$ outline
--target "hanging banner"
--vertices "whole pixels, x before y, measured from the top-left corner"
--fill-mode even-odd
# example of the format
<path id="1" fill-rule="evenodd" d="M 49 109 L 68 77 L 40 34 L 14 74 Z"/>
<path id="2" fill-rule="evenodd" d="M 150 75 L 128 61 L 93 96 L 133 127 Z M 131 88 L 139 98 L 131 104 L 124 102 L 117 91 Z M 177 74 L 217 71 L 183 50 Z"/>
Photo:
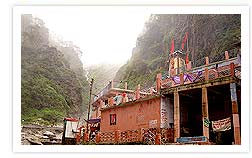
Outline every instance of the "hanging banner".
<path id="1" fill-rule="evenodd" d="M 230 117 L 228 118 L 216 121 L 212 121 L 212 125 L 213 131 L 217 132 L 222 131 L 230 130 L 231 128 L 231 119 Z"/>

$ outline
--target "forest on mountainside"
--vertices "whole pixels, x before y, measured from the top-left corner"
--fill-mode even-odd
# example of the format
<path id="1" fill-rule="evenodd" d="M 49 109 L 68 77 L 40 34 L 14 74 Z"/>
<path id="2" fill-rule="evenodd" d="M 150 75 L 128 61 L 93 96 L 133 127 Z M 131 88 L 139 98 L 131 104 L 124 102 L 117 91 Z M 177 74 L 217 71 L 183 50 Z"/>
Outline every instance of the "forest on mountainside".
<path id="1" fill-rule="evenodd" d="M 41 19 L 36 18 L 29 14 L 23 14 L 21 17 L 21 82 L 21 114 L 22 124 L 31 123 L 36 123 L 44 125 L 51 125 L 59 123 L 63 123 L 63 117 L 84 117 L 86 112 L 89 98 L 89 83 L 86 78 L 82 63 L 80 60 L 82 53 L 79 47 L 75 46 L 72 42 L 64 41 L 50 35 L 48 28 L 46 28 L 44 23 Z"/>
<path id="2" fill-rule="evenodd" d="M 152 87 L 155 82 L 156 74 L 160 72 L 163 73 L 168 70 L 169 55 L 171 47 L 171 41 L 174 40 L 175 51 L 181 49 L 181 45 L 185 35 L 188 31 L 188 49 L 189 59 L 194 67 L 201 65 L 205 56 L 210 56 L 210 62 L 214 62 L 215 58 L 222 54 L 227 50 L 232 51 L 237 51 L 238 47 L 240 47 L 241 35 L 241 15 L 237 14 L 206 14 L 202 15 L 198 14 L 179 14 L 175 15 L 169 14 L 154 14 L 149 17 L 149 21 L 146 23 L 142 33 L 138 37 L 136 41 L 136 46 L 132 51 L 132 55 L 129 61 L 119 69 L 114 79 L 123 83 L 128 81 L 128 87 L 131 89 L 136 89 L 137 84 L 141 84 L 141 89 Z M 185 45 L 185 50 L 187 50 L 187 45 Z"/>

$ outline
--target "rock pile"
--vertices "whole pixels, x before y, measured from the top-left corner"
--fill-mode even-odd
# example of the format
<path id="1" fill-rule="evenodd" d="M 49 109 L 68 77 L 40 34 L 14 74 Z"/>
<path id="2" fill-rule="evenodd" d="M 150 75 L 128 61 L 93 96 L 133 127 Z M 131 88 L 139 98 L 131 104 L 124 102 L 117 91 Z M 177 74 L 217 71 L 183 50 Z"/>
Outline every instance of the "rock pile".
<path id="1" fill-rule="evenodd" d="M 35 125 L 25 125 L 27 126 L 22 126 L 21 133 L 21 144 L 24 145 L 60 145 L 61 143 L 62 136 L 63 132 L 63 128 L 61 127 L 46 127 Z"/>

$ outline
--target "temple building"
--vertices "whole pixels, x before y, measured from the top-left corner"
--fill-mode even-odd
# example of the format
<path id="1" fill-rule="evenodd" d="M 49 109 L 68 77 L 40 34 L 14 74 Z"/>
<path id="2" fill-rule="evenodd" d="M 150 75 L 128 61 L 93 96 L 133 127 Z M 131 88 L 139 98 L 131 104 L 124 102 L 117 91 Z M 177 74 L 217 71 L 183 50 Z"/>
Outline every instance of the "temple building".
<path id="1" fill-rule="evenodd" d="M 192 68 L 191 61 L 187 62 L 179 55 L 180 51 L 175 51 L 167 73 L 165 74 L 157 74 L 155 87 L 150 87 L 148 92 L 142 92 L 139 85 L 133 90 L 127 90 L 127 82 L 124 89 L 115 88 L 112 80 L 100 93 L 96 95 L 92 104 L 93 108 L 92 119 L 100 118 L 100 122 L 97 143 L 114 143 L 118 144 L 128 142 L 144 142 L 148 144 L 183 144 L 187 143 L 206 144 L 241 144 L 240 126 L 241 114 L 241 65 L 239 56 L 232 56 L 230 59 L 228 50 L 223 55 L 226 59 L 210 63 L 208 57 L 205 57 L 205 61 L 203 65 Z"/>

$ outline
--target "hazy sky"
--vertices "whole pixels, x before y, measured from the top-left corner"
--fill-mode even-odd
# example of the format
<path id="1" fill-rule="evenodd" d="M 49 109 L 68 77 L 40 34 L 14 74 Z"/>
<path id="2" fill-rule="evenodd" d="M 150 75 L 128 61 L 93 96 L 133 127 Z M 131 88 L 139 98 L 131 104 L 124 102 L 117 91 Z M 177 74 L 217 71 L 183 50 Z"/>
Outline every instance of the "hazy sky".
<path id="1" fill-rule="evenodd" d="M 145 21 L 147 21 L 150 14 L 145 8 L 127 7 L 101 7 L 41 7 L 31 10 L 34 15 L 41 18 L 45 23 L 46 27 L 48 27 L 51 32 L 61 36 L 66 41 L 73 41 L 74 44 L 80 47 L 83 53 L 82 62 L 83 60 L 84 65 L 90 65 L 100 63 L 108 63 L 117 64 L 125 62 L 131 57 L 132 50 L 135 46 L 137 37 L 143 29 Z"/>

